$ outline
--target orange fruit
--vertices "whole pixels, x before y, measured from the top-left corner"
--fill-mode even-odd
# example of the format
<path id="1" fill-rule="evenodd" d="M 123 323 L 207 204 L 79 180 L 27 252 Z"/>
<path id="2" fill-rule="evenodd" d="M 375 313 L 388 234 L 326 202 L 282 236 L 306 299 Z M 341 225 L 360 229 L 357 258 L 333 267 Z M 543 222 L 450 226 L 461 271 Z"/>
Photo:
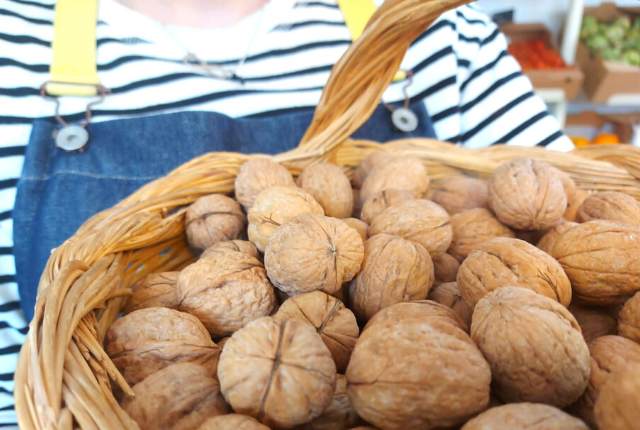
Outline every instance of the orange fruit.
<path id="1" fill-rule="evenodd" d="M 620 142 L 619 138 L 617 135 L 604 133 L 605 134 L 601 134 L 594 139 L 592 143 L 595 144 L 619 144 Z"/>
<path id="2" fill-rule="evenodd" d="M 574 143 L 575 147 L 584 147 L 589 145 L 590 143 L 588 139 L 584 137 L 571 137 L 572 142 Z"/>

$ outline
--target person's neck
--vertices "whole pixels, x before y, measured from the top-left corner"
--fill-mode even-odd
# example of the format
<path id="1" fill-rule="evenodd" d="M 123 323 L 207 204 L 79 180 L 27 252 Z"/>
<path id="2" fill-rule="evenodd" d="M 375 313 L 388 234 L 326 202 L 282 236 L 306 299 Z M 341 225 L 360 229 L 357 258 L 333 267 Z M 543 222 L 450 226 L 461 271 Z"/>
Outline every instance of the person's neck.
<path id="1" fill-rule="evenodd" d="M 154 1 L 146 0 L 115 0 L 124 5 L 143 14 L 165 25 L 174 26 L 184 26 L 198 28 L 218 28 L 232 25 L 262 8 L 270 0 L 158 0 Z"/>

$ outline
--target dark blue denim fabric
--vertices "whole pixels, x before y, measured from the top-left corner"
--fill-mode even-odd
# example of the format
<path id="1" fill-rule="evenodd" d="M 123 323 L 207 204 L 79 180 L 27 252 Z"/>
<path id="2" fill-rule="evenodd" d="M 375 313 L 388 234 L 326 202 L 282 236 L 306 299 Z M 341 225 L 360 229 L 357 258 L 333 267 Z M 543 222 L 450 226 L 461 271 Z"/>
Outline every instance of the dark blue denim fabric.
<path id="1" fill-rule="evenodd" d="M 84 221 L 96 213 L 112 206 L 148 182 L 165 175 L 176 167 L 204 153 L 220 151 L 275 154 L 295 148 L 311 121 L 313 110 L 306 110 L 273 116 L 233 119 L 221 114 L 206 112 L 184 112 L 131 119 L 126 119 L 90 124 L 88 128 L 91 138 L 90 144 L 82 154 L 67 153 L 55 147 L 52 134 L 58 125 L 44 119 L 34 122 L 31 138 L 27 148 L 22 177 L 19 182 L 14 213 L 14 248 L 19 289 L 23 309 L 28 319 L 32 319 L 38 282 L 52 249 L 74 234 Z M 420 119 L 419 129 L 410 134 L 401 134 L 392 128 L 390 112 L 380 105 L 368 122 L 355 133 L 353 137 L 383 142 L 409 136 L 435 137 L 434 130 L 423 104 L 419 102 L 411 107 Z"/>

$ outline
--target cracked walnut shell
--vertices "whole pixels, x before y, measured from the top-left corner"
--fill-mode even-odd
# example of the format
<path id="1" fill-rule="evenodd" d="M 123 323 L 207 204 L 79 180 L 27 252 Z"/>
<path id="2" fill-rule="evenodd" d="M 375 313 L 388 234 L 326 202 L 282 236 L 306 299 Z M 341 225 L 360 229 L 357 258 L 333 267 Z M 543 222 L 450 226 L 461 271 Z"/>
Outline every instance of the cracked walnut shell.
<path id="1" fill-rule="evenodd" d="M 333 356 L 338 372 L 343 371 L 346 367 L 359 334 L 359 328 L 354 314 L 339 300 L 320 291 L 295 295 L 284 301 L 274 318 L 284 318 L 297 319 L 308 323 L 314 327 Z"/>
<path id="2" fill-rule="evenodd" d="M 552 299 L 567 307 L 571 301 L 572 290 L 571 285 L 560 264 L 547 254 L 528 243 L 518 239 L 504 238 L 496 238 L 479 245 L 463 262 L 458 272 L 457 282 L 463 297 L 468 303 L 474 305 L 488 293 L 501 287 L 510 286 L 520 286 Z"/>
<path id="3" fill-rule="evenodd" d="M 352 406 L 360 416 L 370 423 L 383 430 L 425 430 L 443 427 L 451 427 L 462 423 L 470 416 L 483 410 L 488 405 L 491 376 L 489 366 L 476 346 L 468 335 L 448 322 L 436 320 L 409 319 L 397 322 L 389 321 L 373 325 L 363 332 L 356 345 L 346 373 L 348 382 L 347 393 Z"/>
<path id="4" fill-rule="evenodd" d="M 427 320 L 436 319 L 450 324 L 464 331 L 468 331 L 468 326 L 464 322 L 451 308 L 431 300 L 419 300 L 408 302 L 400 302 L 382 309 L 373 316 L 367 323 L 363 331 L 376 324 L 388 321 L 397 322 L 410 319 L 419 319 L 423 321 Z"/>
<path id="5" fill-rule="evenodd" d="M 567 206 L 567 197 L 561 180 L 552 167 L 545 163 L 525 158 L 518 158 L 500 165 L 493 174 L 488 185 L 489 204 L 493 211 L 501 222 L 514 229 L 527 230 L 541 230 L 549 228 L 556 224 L 563 216 Z"/>
<path id="6" fill-rule="evenodd" d="M 204 325 L 213 337 L 224 337 L 243 327 L 247 322 L 271 314 L 276 306 L 275 290 L 267 278 L 263 265 L 256 259 L 247 254 L 238 252 L 229 252 L 200 260 L 184 269 L 178 279 L 178 294 L 180 301 L 180 309 L 197 317 Z"/>
<path id="7" fill-rule="evenodd" d="M 220 385 L 206 369 L 194 363 L 179 363 L 170 366 L 152 375 L 132 388 L 136 397 L 128 397 L 124 399 L 122 406 L 125 412 L 139 424 L 141 430 L 192 430 L 211 417 L 227 414 L 230 409 L 220 392 Z"/>
<path id="8" fill-rule="evenodd" d="M 543 403 L 562 408 L 571 404 L 580 397 L 589 382 L 589 351 L 575 319 L 567 309 L 554 300 L 522 287 L 503 287 L 489 293 L 476 304 L 472 320 L 471 336 L 491 366 L 493 392 L 506 403 L 523 402 Z"/>
<path id="9" fill-rule="evenodd" d="M 374 219 L 370 227 L 370 235 L 372 236 L 383 233 L 398 236 L 420 244 L 427 250 L 432 258 L 437 258 L 446 252 L 452 240 L 452 231 L 449 216 L 445 210 L 433 202 L 426 200 L 417 199 L 408 201 L 389 207 Z"/>
<path id="10" fill-rule="evenodd" d="M 265 268 L 270 279 L 275 286 L 286 293 L 291 294 L 321 290 L 332 295 L 339 290 L 344 282 L 350 281 L 360 269 L 364 253 L 364 248 L 362 240 L 358 233 L 341 220 L 310 213 L 304 213 L 277 228 L 272 234 L 265 253 Z"/>
<path id="11" fill-rule="evenodd" d="M 636 342 L 640 344 L 640 292 L 634 295 L 633 297 L 626 301 L 619 314 L 618 321 L 618 331 L 621 336 Z"/>
<path id="12" fill-rule="evenodd" d="M 312 326 L 297 319 L 277 319 L 266 317 L 251 322 L 234 334 L 226 344 L 220 358 L 218 373 L 223 395 L 237 413 L 250 415 L 269 427 L 288 428 L 307 422 L 321 415 L 331 404 L 336 385 L 336 367 L 330 352 Z"/>
<path id="13" fill-rule="evenodd" d="M 371 237 L 364 243 L 364 258 L 360 272 L 349 286 L 348 294 L 350 307 L 359 320 L 366 321 L 381 309 L 399 302 L 425 299 L 433 282 L 433 264 L 426 249 L 420 245 L 396 236 L 382 234 Z"/>
<path id="14" fill-rule="evenodd" d="M 427 194 L 430 182 L 426 169 L 422 163 L 418 158 L 401 156 L 389 159 L 375 165 L 366 178 L 360 190 L 360 197 L 363 204 L 376 193 L 388 189 L 406 190 L 415 198 L 421 198 Z"/>
<path id="15" fill-rule="evenodd" d="M 336 387 L 331 405 L 320 416 L 309 422 L 295 427 L 294 430 L 344 430 L 351 429 L 359 420 L 358 416 L 351 406 L 346 392 L 347 388 L 347 380 L 344 375 L 338 374 L 336 381 Z"/>
<path id="16" fill-rule="evenodd" d="M 261 259 L 258 251 L 254 244 L 248 241 L 242 240 L 232 240 L 228 241 L 220 242 L 205 250 L 200 258 L 207 258 L 215 255 L 219 253 L 225 253 L 230 251 L 235 252 L 242 252 L 247 254 L 257 259 Z"/>
<path id="17" fill-rule="evenodd" d="M 463 300 L 456 281 L 435 286 L 430 290 L 427 298 L 450 308 L 460 317 L 467 327 L 470 327 L 473 313 L 473 307 Z"/>
<path id="18" fill-rule="evenodd" d="M 462 212 L 452 216 L 450 219 L 450 223 L 452 231 L 452 240 L 447 252 L 461 262 L 479 245 L 487 241 L 497 237 L 515 238 L 514 233 L 497 219 L 491 212 L 483 208 L 478 208 Z"/>
<path id="19" fill-rule="evenodd" d="M 197 430 L 270 430 L 270 429 L 253 418 L 249 416 L 237 414 L 230 414 L 226 415 L 222 415 L 210 418 L 203 423 Z"/>
<path id="20" fill-rule="evenodd" d="M 449 254 L 445 253 L 440 257 L 433 259 L 434 269 L 434 287 L 443 283 L 456 282 L 457 274 L 460 264 L 456 258 Z"/>
<path id="21" fill-rule="evenodd" d="M 219 242 L 237 239 L 241 237 L 245 230 L 247 223 L 247 219 L 239 203 L 229 197 L 219 194 L 212 194 L 198 199 L 188 208 L 185 218 L 185 229 L 188 243 L 193 247 L 204 250 Z"/>
<path id="22" fill-rule="evenodd" d="M 195 317 L 189 314 L 166 308 L 148 308 L 135 311 L 115 321 L 108 330 L 105 341 L 105 351 L 129 384 L 133 385 L 142 381 L 150 375 L 177 362 L 192 362 L 203 366 L 211 376 L 215 374 L 220 350 L 214 343 L 201 322 Z"/>
<path id="23" fill-rule="evenodd" d="M 391 206 L 399 204 L 409 200 L 414 200 L 413 195 L 407 191 L 391 189 L 387 189 L 378 192 L 373 195 L 363 204 L 361 212 L 361 219 L 368 224 L 371 224 L 374 218 Z"/>
<path id="24" fill-rule="evenodd" d="M 253 206 L 248 213 L 248 235 L 249 239 L 261 252 L 265 251 L 271 235 L 277 227 L 289 221 L 298 215 L 306 212 L 310 212 L 315 214 L 324 215 L 322 207 L 315 201 L 313 197 L 300 188 L 290 187 L 283 187 L 277 186 L 265 190 L 258 195 Z"/>
<path id="25" fill-rule="evenodd" d="M 433 188 L 430 199 L 445 209 L 451 216 L 471 209 L 480 208 L 488 209 L 488 187 L 485 181 L 475 178 L 461 176 L 446 179 L 436 184 L 433 184 Z"/>
<path id="26" fill-rule="evenodd" d="M 314 164 L 305 168 L 297 181 L 298 186 L 311 195 L 323 208 L 326 216 L 338 218 L 346 218 L 351 216 L 353 211 L 353 194 L 349 180 L 340 168 L 336 165 L 325 162 Z"/>
<path id="27" fill-rule="evenodd" d="M 153 307 L 163 307 L 173 309 L 178 309 L 179 303 L 176 284 L 179 272 L 176 271 L 172 272 L 166 272 L 148 275 L 135 285 L 132 291 L 132 296 L 129 297 L 123 310 L 123 314 L 126 315 L 136 310 Z"/>
<path id="28" fill-rule="evenodd" d="M 586 424 L 574 417 L 555 407 L 543 404 L 527 403 L 516 403 L 514 404 L 508 404 L 492 408 L 482 413 L 465 424 L 461 430 L 513 430 L 517 429 L 536 430 L 589 430 Z"/>
<path id="29" fill-rule="evenodd" d="M 640 364 L 636 363 L 630 363 L 614 372 L 602 389 L 594 410 L 595 420 L 599 429 L 606 430 L 637 430 L 638 426 L 638 412 L 640 409 L 640 377 Z"/>
<path id="30" fill-rule="evenodd" d="M 246 210 L 252 207 L 256 198 L 260 192 L 268 188 L 275 186 L 295 187 L 295 183 L 291 174 L 285 167 L 267 158 L 254 158 L 244 163 L 239 172 L 235 182 L 235 193 L 236 199 Z"/>
<path id="31" fill-rule="evenodd" d="M 632 197 L 624 193 L 612 191 L 600 192 L 591 195 L 586 198 L 578 209 L 576 215 L 576 222 L 581 223 L 596 219 L 600 219 L 614 221 L 636 226 L 640 226 L 640 204 Z"/>

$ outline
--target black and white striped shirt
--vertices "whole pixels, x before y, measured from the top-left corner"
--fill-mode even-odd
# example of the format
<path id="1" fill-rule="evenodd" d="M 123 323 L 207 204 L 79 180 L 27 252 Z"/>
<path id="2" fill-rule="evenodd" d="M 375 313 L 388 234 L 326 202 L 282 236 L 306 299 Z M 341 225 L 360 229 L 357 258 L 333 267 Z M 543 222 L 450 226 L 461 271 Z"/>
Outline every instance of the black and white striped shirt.
<path id="1" fill-rule="evenodd" d="M 285 110 L 308 109 L 316 104 L 332 67 L 352 42 L 336 0 L 272 0 L 265 9 L 228 28 L 208 29 L 171 28 L 170 33 L 154 21 L 111 0 L 101 0 L 97 33 L 97 60 L 100 79 L 113 93 L 93 111 L 93 121 L 107 121 L 112 119 L 185 110 L 214 111 L 234 117 L 264 115 Z M 507 54 L 505 38 L 484 15 L 474 8 L 468 6 L 444 14 L 410 47 L 401 68 L 413 71 L 413 82 L 407 91 L 414 101 L 423 99 L 439 139 L 474 148 L 500 143 L 523 145 L 542 145 L 561 150 L 571 149 L 571 145 L 521 72 L 517 63 Z M 54 4 L 45 0 L 0 0 L 0 427 L 13 423 L 13 374 L 27 324 L 20 310 L 12 249 L 13 243 L 11 214 L 32 122 L 36 118 L 53 117 L 53 104 L 39 97 L 39 87 L 48 77 L 53 32 Z M 176 39 L 206 61 L 235 65 L 250 44 L 250 53 L 245 63 L 237 72 L 244 80 L 217 80 L 204 76 L 182 62 L 185 52 Z M 62 98 L 61 112 L 70 120 L 82 120 L 86 103 L 84 99 Z M 392 83 L 382 99 L 389 102 L 401 101 L 404 82 Z M 259 22 L 260 27 L 254 42 L 249 44 Z"/>

